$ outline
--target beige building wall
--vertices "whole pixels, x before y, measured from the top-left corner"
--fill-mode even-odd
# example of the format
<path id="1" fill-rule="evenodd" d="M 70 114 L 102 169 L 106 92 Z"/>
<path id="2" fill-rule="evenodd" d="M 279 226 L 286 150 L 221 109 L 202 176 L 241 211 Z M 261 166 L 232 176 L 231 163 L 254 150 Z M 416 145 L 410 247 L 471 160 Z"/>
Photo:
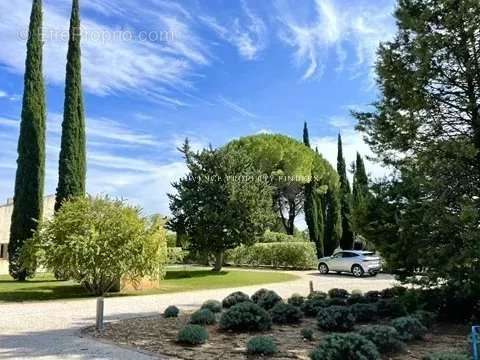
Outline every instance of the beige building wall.
<path id="1" fill-rule="evenodd" d="M 3 255 L 5 255 L 6 247 L 9 242 L 9 238 L 11 219 L 13 208 L 13 203 L 10 199 L 6 204 L 0 206 L 0 252 L 3 248 Z M 48 218 L 52 217 L 54 213 L 55 197 L 54 195 L 49 195 L 44 200 L 44 218 Z M 8 260 L 4 258 L 0 258 L 0 274 L 8 274 Z M 0 256 L 2 256 L 1 252 Z"/>

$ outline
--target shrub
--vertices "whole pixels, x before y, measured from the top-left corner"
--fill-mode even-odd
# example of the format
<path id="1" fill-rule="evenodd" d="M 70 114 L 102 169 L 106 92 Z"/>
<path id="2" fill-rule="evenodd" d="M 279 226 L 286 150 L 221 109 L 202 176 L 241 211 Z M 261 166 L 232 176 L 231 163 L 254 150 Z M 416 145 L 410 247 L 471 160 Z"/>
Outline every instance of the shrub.
<path id="1" fill-rule="evenodd" d="M 377 302 L 380 298 L 380 292 L 378 291 L 369 291 L 365 293 L 364 297 L 370 302 Z"/>
<path id="2" fill-rule="evenodd" d="M 312 291 L 307 297 L 307 299 L 327 299 L 328 295 L 328 294 L 322 291 Z"/>
<path id="3" fill-rule="evenodd" d="M 303 315 L 302 311 L 297 307 L 293 305 L 289 304 L 281 303 L 277 303 L 270 311 L 271 316 L 274 323 L 281 324 L 297 324 L 301 322 Z"/>
<path id="4" fill-rule="evenodd" d="M 288 304 L 295 306 L 300 307 L 304 304 L 305 300 L 306 299 L 302 296 L 298 294 L 294 294 L 287 300 Z"/>
<path id="5" fill-rule="evenodd" d="M 214 313 L 220 313 L 222 310 L 222 305 L 219 301 L 215 300 L 207 300 L 202 304 L 201 309 L 207 309 Z"/>
<path id="6" fill-rule="evenodd" d="M 335 297 L 336 298 L 330 298 L 326 300 L 327 307 L 328 306 L 344 306 L 348 305 L 347 299 Z"/>
<path id="7" fill-rule="evenodd" d="M 301 309 L 305 315 L 305 316 L 310 317 L 315 317 L 320 309 L 327 307 L 327 303 L 326 300 L 314 298 L 315 299 L 309 299 L 304 302 L 304 303 L 301 307 Z"/>
<path id="8" fill-rule="evenodd" d="M 208 339 L 208 334 L 207 330 L 203 327 L 199 325 L 190 324 L 181 329 L 177 337 L 177 341 L 180 343 L 190 345 L 197 345 L 205 343 Z"/>
<path id="9" fill-rule="evenodd" d="M 272 309 L 277 303 L 282 302 L 282 298 L 275 292 L 271 290 L 263 289 L 259 289 L 256 293 L 252 295 L 252 298 L 253 302 L 265 309 L 268 310 Z"/>
<path id="10" fill-rule="evenodd" d="M 349 297 L 349 293 L 347 290 L 338 288 L 333 288 L 328 291 L 328 294 L 330 298 L 337 298 L 346 299 Z"/>
<path id="11" fill-rule="evenodd" d="M 407 313 L 405 308 L 403 304 L 396 298 L 390 299 L 382 299 L 377 302 L 377 312 L 380 317 L 398 317 L 405 316 Z"/>
<path id="12" fill-rule="evenodd" d="M 418 319 L 412 316 L 405 316 L 392 320 L 391 324 L 398 332 L 401 340 L 406 341 L 410 341 L 416 339 L 422 339 L 427 330 Z"/>
<path id="13" fill-rule="evenodd" d="M 384 299 L 402 296 L 407 290 L 407 288 L 400 286 L 393 286 L 395 287 L 383 289 L 380 293 L 380 297 Z"/>
<path id="14" fill-rule="evenodd" d="M 390 352 L 399 351 L 403 349 L 405 345 L 400 339 L 398 331 L 394 328 L 390 326 L 380 325 L 372 325 L 360 328 L 359 334 L 363 336 L 374 343 L 379 351 L 383 353 Z"/>
<path id="15" fill-rule="evenodd" d="M 186 255 L 187 252 L 180 247 L 168 247 L 167 249 L 167 253 L 168 263 L 171 264 L 182 264 Z"/>
<path id="16" fill-rule="evenodd" d="M 334 331 L 343 332 L 348 331 L 352 329 L 355 323 L 355 318 L 351 311 L 348 307 L 338 306 L 330 306 L 332 307 L 324 308 L 320 309 L 317 314 L 317 324 L 320 329 L 328 331 Z"/>
<path id="17" fill-rule="evenodd" d="M 262 331 L 270 329 L 272 324 L 272 319 L 268 312 L 256 304 L 249 302 L 243 302 L 235 305 L 222 314 L 220 321 L 220 328 L 223 330 L 246 331 Z"/>
<path id="18" fill-rule="evenodd" d="M 263 237 L 262 236 L 259 240 L 260 243 L 274 243 L 295 242 L 303 242 L 306 240 L 300 236 L 288 235 L 284 233 L 274 232 L 270 231 L 266 231 Z"/>
<path id="19" fill-rule="evenodd" d="M 355 294 L 351 293 L 353 294 L 347 299 L 347 303 L 350 305 L 362 303 L 368 303 L 369 301 L 362 295 L 357 293 Z"/>
<path id="20" fill-rule="evenodd" d="M 377 308 L 376 304 L 370 303 L 359 303 L 352 305 L 350 308 L 357 321 L 361 322 L 365 322 L 370 321 L 376 318 L 377 314 Z"/>
<path id="21" fill-rule="evenodd" d="M 358 289 L 355 289 L 351 291 L 351 296 L 363 296 L 363 292 L 362 291 Z"/>
<path id="22" fill-rule="evenodd" d="M 423 357 L 422 360 L 469 360 L 472 358 L 471 357 L 465 354 L 454 353 L 450 352 L 438 352 Z"/>
<path id="23" fill-rule="evenodd" d="M 163 316 L 166 318 L 174 318 L 178 317 L 180 310 L 175 306 L 168 306 L 164 311 Z"/>
<path id="24" fill-rule="evenodd" d="M 314 336 L 314 331 L 312 329 L 308 328 L 305 328 L 301 330 L 301 334 L 302 338 L 309 341 L 313 341 Z"/>
<path id="25" fill-rule="evenodd" d="M 227 255 L 231 262 L 235 265 L 264 266 L 270 266 L 276 268 L 315 269 L 317 265 L 317 257 L 314 243 L 302 241 L 303 242 L 286 242 L 264 243 L 257 243 L 251 246 L 241 246 L 229 251 Z"/>
<path id="26" fill-rule="evenodd" d="M 247 302 L 251 301 L 249 296 L 242 292 L 239 291 L 232 293 L 225 298 L 224 298 L 222 302 L 222 306 L 225 308 L 229 308 L 235 305 L 243 302 Z"/>
<path id="27" fill-rule="evenodd" d="M 159 281 L 164 276 L 167 259 L 167 247 L 163 220 L 159 218 L 147 218 L 142 216 L 139 208 L 133 207 L 120 200 L 113 200 L 107 197 L 82 197 L 66 201 L 52 219 L 45 221 L 40 227 L 32 239 L 25 243 L 29 253 L 36 253 L 39 264 L 55 273 L 60 273 L 66 279 L 71 279 L 83 285 L 92 295 L 103 296 L 122 276 L 133 283 L 146 277 Z"/>
<path id="28" fill-rule="evenodd" d="M 191 324 L 204 325 L 212 325 L 216 323 L 216 319 L 215 315 L 211 310 L 207 309 L 201 309 L 196 311 L 191 315 L 190 322 Z"/>
<path id="29" fill-rule="evenodd" d="M 277 346 L 271 337 L 263 336 L 255 336 L 250 339 L 247 343 L 247 350 L 248 354 L 257 355 L 270 355 L 275 354 L 278 350 Z"/>
<path id="30" fill-rule="evenodd" d="M 416 318 L 427 328 L 431 327 L 434 323 L 437 317 L 435 313 L 423 310 L 419 310 L 412 314 L 412 316 Z"/>
<path id="31" fill-rule="evenodd" d="M 325 336 L 317 348 L 309 355 L 312 360 L 380 360 L 380 355 L 375 345 L 370 341 L 361 335 L 353 333 L 349 333 L 347 334 L 334 334 Z"/>

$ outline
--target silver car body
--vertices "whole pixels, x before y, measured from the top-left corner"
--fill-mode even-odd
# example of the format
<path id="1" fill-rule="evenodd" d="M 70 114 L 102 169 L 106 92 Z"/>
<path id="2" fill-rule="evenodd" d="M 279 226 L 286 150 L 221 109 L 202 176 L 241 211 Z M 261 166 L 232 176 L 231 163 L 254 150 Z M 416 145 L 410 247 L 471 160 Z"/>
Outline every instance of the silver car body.
<path id="1" fill-rule="evenodd" d="M 367 251 L 347 250 L 338 250 L 330 257 L 324 257 L 319 260 L 319 269 L 322 264 L 326 264 L 328 268 L 328 271 L 343 272 L 347 272 L 354 273 L 357 277 L 358 273 L 353 272 L 354 268 L 359 266 L 363 271 L 363 273 L 375 274 L 381 271 L 381 260 L 379 256 L 375 255 L 375 253 Z"/>

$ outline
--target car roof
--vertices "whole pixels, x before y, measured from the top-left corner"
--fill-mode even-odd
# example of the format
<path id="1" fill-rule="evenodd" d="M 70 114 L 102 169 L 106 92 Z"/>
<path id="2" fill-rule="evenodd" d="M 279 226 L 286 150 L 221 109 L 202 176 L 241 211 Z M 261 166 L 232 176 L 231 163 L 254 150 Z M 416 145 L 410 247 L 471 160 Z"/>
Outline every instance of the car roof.
<path id="1" fill-rule="evenodd" d="M 342 252 L 352 253 L 360 255 L 370 254 L 374 254 L 375 253 L 371 251 L 357 250 L 338 250 L 334 252 L 336 253 L 335 254 Z"/>

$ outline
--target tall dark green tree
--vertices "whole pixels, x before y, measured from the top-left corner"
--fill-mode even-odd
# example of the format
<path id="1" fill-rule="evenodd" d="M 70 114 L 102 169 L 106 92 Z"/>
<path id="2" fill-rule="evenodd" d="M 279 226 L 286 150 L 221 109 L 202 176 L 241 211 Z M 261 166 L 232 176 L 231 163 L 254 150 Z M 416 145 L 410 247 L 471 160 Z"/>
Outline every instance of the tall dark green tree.
<path id="1" fill-rule="evenodd" d="M 338 195 L 338 191 L 334 191 L 333 189 L 329 189 L 325 195 L 324 214 L 325 221 L 324 242 L 324 253 L 326 257 L 332 255 L 335 250 L 339 245 L 342 234 L 341 219 L 341 211 L 340 200 Z"/>
<path id="2" fill-rule="evenodd" d="M 24 83 L 24 90 L 19 139 L 18 144 L 18 155 L 14 199 L 14 205 L 10 230 L 9 255 L 9 272 L 14 279 L 23 281 L 31 274 L 21 265 L 20 254 L 24 241 L 30 238 L 37 227 L 37 221 L 42 218 L 45 163 L 45 142 L 46 112 L 44 83 L 42 71 L 43 54 L 42 49 L 42 0 L 34 0 L 33 2 L 30 20 Z"/>
<path id="3" fill-rule="evenodd" d="M 311 147 L 310 145 L 309 134 L 307 122 L 304 123 L 303 136 L 303 141 L 305 145 L 306 146 L 310 148 Z"/>
<path id="4" fill-rule="evenodd" d="M 355 233 L 363 235 L 363 230 L 366 224 L 368 216 L 368 203 L 370 199 L 369 182 L 363 159 L 357 151 L 356 163 L 353 167 L 354 172 L 353 183 L 353 197 L 352 223 Z"/>
<path id="5" fill-rule="evenodd" d="M 352 197 L 350 185 L 347 175 L 345 160 L 343 154 L 343 149 L 341 136 L 339 133 L 338 138 L 337 170 L 340 180 L 340 198 L 342 230 L 342 236 L 340 240 L 340 247 L 345 250 L 353 248 L 354 242 L 354 236 L 352 226 Z"/>
<path id="6" fill-rule="evenodd" d="M 73 0 L 70 24 L 69 42 L 67 58 L 64 113 L 62 128 L 61 148 L 59 162 L 59 177 L 56 198 L 55 209 L 59 209 L 63 201 L 69 198 L 85 195 L 86 168 L 86 153 L 85 122 L 83 100 L 81 74 L 81 51 L 80 40 L 81 42 L 79 0 Z"/>

